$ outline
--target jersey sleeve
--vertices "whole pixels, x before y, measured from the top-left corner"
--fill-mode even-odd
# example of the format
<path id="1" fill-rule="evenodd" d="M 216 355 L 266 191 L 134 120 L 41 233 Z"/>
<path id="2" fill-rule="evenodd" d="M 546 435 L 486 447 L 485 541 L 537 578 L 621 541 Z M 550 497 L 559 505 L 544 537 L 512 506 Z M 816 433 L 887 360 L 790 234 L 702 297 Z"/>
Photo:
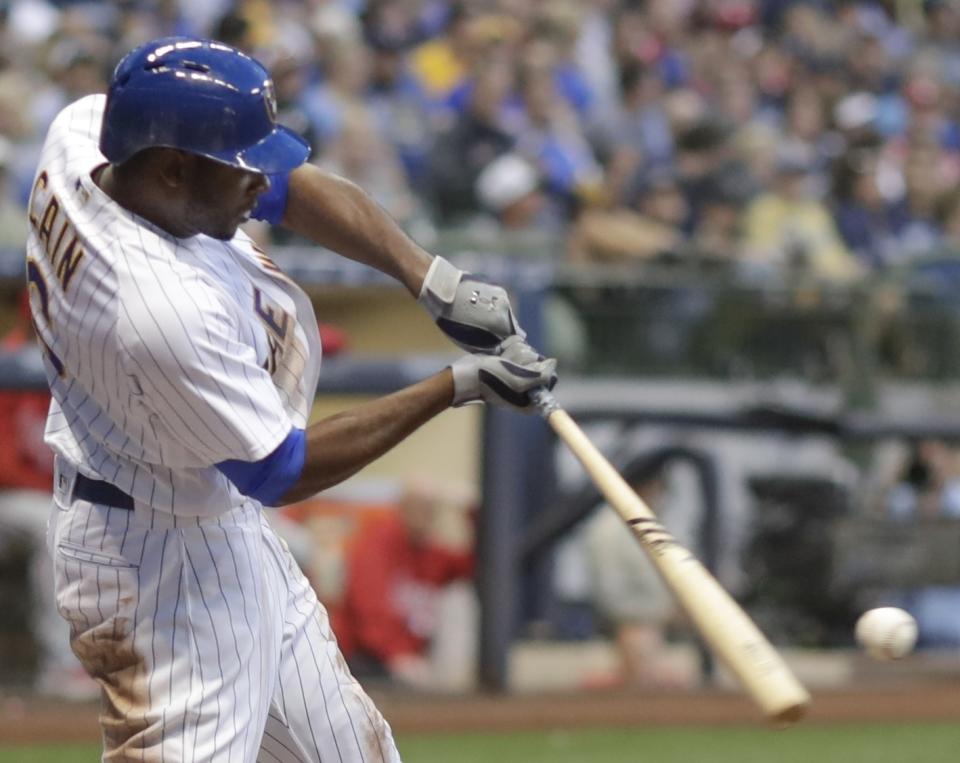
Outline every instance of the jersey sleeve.
<path id="1" fill-rule="evenodd" d="M 193 289 L 179 292 L 175 298 L 147 300 L 127 310 L 130 322 L 127 366 L 135 389 L 150 417 L 152 426 L 162 428 L 172 447 L 186 450 L 198 460 L 196 466 L 209 466 L 228 460 L 258 461 L 275 450 L 294 427 L 266 370 L 258 364 L 253 347 L 241 340 L 239 321 L 230 306 L 215 296 Z"/>

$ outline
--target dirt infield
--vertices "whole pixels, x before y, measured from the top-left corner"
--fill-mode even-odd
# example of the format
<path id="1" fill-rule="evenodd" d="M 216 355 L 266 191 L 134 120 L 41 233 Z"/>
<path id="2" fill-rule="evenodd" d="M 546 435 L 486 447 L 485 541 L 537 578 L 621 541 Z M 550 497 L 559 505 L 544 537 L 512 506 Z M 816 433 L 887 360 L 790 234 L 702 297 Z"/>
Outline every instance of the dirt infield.
<path id="1" fill-rule="evenodd" d="M 395 702 L 383 699 L 379 704 L 397 731 L 493 730 L 594 726 L 760 724 L 764 721 L 756 708 L 742 695 L 725 692 L 701 692 L 692 693 L 603 693 L 509 697 L 480 696 Z M 870 691 L 834 691 L 815 694 L 809 720 L 816 723 L 831 722 L 932 720 L 960 720 L 960 684 L 939 684 Z"/>
<path id="2" fill-rule="evenodd" d="M 374 693 L 374 698 L 398 734 L 422 732 L 486 731 L 601 726 L 688 725 L 765 725 L 758 712 L 741 694 L 715 691 L 667 693 L 592 693 L 507 696 L 479 695 L 448 697 L 431 697 L 394 693 Z M 893 687 L 815 692 L 808 723 L 937 721 L 960 721 L 960 680 L 903 684 Z M 55 703 L 9 697 L 0 701 L 0 743 L 89 741 L 98 739 L 96 706 Z"/>

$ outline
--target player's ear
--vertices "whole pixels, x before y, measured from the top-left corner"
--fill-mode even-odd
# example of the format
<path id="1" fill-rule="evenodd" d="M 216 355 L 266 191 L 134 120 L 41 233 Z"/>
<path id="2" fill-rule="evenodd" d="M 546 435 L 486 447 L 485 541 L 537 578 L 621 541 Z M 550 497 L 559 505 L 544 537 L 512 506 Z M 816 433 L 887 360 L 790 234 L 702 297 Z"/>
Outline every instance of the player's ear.
<path id="1" fill-rule="evenodd" d="M 163 148 L 158 150 L 158 173 L 162 183 L 170 190 L 181 190 L 190 182 L 193 156 L 186 152 L 170 148 Z"/>

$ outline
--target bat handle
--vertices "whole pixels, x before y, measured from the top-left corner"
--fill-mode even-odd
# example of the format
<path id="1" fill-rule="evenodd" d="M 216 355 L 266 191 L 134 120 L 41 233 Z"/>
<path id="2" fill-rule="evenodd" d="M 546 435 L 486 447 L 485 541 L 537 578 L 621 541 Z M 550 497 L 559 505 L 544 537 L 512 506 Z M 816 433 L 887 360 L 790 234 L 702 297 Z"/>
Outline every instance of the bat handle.
<path id="1" fill-rule="evenodd" d="M 545 419 L 549 419 L 549 416 L 554 412 L 562 408 L 553 393 L 544 387 L 541 387 L 529 393 L 540 415 Z"/>

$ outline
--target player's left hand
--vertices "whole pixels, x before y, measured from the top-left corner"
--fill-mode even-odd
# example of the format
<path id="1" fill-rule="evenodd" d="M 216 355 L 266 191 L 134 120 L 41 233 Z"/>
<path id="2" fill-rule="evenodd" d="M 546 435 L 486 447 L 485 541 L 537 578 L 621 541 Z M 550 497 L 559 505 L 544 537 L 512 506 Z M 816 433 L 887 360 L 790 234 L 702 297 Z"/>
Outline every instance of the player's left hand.
<path id="1" fill-rule="evenodd" d="M 509 408 L 528 414 L 536 410 L 530 394 L 534 390 L 542 388 L 552 389 L 557 380 L 555 359 L 544 357 L 517 336 L 511 336 L 497 347 L 494 355 L 478 354 L 467 355 L 453 363 L 454 395 L 452 404 L 456 407 L 469 403 L 481 401 Z"/>
<path id="2" fill-rule="evenodd" d="M 506 291 L 501 287 L 486 282 L 457 268 L 444 258 L 436 256 L 424 280 L 418 300 L 433 317 L 438 327 L 453 341 L 466 351 L 490 354 L 497 353 L 499 345 L 504 339 L 515 335 L 523 339 L 526 335 L 517 323 Z"/>

